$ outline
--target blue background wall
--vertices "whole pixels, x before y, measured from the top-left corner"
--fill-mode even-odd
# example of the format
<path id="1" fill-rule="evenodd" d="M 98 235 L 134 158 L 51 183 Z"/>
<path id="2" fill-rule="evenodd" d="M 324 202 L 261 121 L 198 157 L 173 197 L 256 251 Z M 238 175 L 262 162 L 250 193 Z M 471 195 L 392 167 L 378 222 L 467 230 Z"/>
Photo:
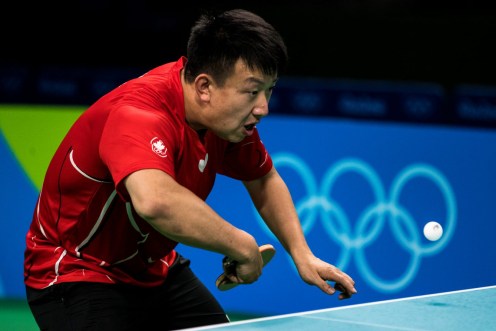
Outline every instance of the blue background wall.
<path id="1" fill-rule="evenodd" d="M 258 218 L 241 185 L 221 177 L 209 202 L 226 218 L 255 235 L 260 243 L 273 243 L 278 249 L 278 253 L 257 283 L 216 294 L 228 309 L 270 314 L 285 313 L 444 291 L 495 284 L 496 272 L 495 216 L 496 212 L 496 132 L 492 131 L 402 124 L 390 124 L 328 119 L 311 119 L 300 117 L 273 116 L 264 120 L 260 128 L 264 143 L 272 154 L 276 165 L 290 186 L 309 243 L 318 256 L 342 268 L 354 278 L 359 294 L 347 301 L 339 302 L 302 282 L 287 255 Z M 209 257 L 195 249 L 180 247 L 180 251 L 193 258 L 193 267 L 216 293 L 213 285 L 220 268 L 220 257 L 214 254 Z M 434 219 L 444 226 L 444 236 L 438 242 L 429 242 L 422 235 L 423 224 Z"/>
<path id="2" fill-rule="evenodd" d="M 228 311 L 238 311 L 262 314 L 278 314 L 480 286 L 493 285 L 496 278 L 496 223 L 494 218 L 496 206 L 496 132 L 492 130 L 452 127 L 295 116 L 272 115 L 265 119 L 259 127 L 264 143 L 272 154 L 276 165 L 290 187 L 308 240 L 316 255 L 348 272 L 356 281 L 359 294 L 349 300 L 341 302 L 302 282 L 289 258 L 256 214 L 241 184 L 220 176 L 208 201 L 225 218 L 255 235 L 260 244 L 273 243 L 279 251 L 257 283 L 222 293 L 214 288 L 214 281 L 221 271 L 221 255 L 180 245 L 178 250 L 193 260 L 192 267 L 216 295 Z M 2 179 L 0 198 L 2 213 L 0 222 L 4 235 L 0 245 L 0 297 L 23 297 L 22 266 L 25 233 L 30 221 L 38 190 L 26 174 L 3 134 L 0 140 L 0 172 Z M 429 220 L 439 221 L 444 227 L 444 236 L 438 242 L 428 242 L 422 235 L 422 227 Z"/>

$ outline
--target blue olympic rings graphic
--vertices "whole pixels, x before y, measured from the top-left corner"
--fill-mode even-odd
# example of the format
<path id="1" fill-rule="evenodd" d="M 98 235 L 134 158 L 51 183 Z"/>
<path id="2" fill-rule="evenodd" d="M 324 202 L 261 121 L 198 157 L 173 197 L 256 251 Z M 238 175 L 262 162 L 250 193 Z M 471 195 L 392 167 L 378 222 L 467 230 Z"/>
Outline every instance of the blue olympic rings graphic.
<path id="1" fill-rule="evenodd" d="M 312 229 L 319 215 L 325 230 L 332 240 L 342 248 L 336 266 L 345 271 L 354 254 L 357 267 L 366 282 L 378 291 L 385 292 L 396 292 L 405 288 L 414 278 L 420 267 L 421 257 L 437 254 L 448 244 L 456 228 L 457 208 L 455 196 L 449 182 L 441 172 L 430 165 L 424 163 L 412 164 L 400 171 L 391 184 L 390 191 L 386 192 L 379 176 L 372 167 L 362 160 L 354 158 L 340 160 L 327 170 L 319 186 L 311 170 L 303 160 L 294 154 L 282 153 L 273 155 L 273 162 L 277 169 L 289 167 L 300 176 L 304 184 L 307 195 L 295 204 L 305 235 Z M 439 189 L 444 199 L 446 210 L 445 220 L 442 222 L 444 230 L 443 236 L 438 241 L 427 244 L 422 244 L 418 226 L 413 217 L 400 203 L 399 199 L 406 185 L 416 177 L 423 177 L 433 182 Z M 396 279 L 390 280 L 381 278 L 372 269 L 365 255 L 365 249 L 376 240 L 386 225 L 390 226 L 392 232 L 399 245 L 411 254 L 407 269 Z M 333 187 L 338 178 L 348 172 L 353 172 L 362 176 L 370 185 L 376 199 L 359 216 L 356 223 L 355 231 L 352 230 L 350 221 L 345 211 L 332 197 Z M 275 238 L 256 211 L 256 216 L 266 234 Z"/>

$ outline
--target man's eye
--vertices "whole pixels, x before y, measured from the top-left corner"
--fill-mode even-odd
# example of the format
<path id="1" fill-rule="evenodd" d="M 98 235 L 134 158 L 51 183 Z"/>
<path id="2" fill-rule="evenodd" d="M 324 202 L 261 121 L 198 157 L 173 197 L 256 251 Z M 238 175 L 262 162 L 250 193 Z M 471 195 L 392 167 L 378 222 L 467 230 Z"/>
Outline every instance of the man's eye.
<path id="1" fill-rule="evenodd" d="M 249 93 L 254 96 L 258 94 L 259 93 L 258 89 L 257 91 L 250 91 Z"/>

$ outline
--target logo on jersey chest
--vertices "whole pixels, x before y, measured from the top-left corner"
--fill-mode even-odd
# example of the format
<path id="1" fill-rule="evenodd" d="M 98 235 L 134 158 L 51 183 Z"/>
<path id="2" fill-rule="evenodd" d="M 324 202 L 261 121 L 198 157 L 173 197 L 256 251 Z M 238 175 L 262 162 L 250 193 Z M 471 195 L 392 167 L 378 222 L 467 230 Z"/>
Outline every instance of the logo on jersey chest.
<path id="1" fill-rule="evenodd" d="M 201 172 L 203 173 L 208 161 L 208 152 L 205 156 L 205 159 L 200 159 L 199 164 L 198 162 L 198 167 L 200 171 Z"/>

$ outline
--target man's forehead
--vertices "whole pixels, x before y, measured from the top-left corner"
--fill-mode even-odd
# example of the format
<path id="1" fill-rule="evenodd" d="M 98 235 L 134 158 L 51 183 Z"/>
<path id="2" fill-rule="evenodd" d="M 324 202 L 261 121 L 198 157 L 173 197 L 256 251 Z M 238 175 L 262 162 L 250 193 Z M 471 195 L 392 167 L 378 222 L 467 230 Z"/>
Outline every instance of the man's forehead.
<path id="1" fill-rule="evenodd" d="M 258 68 L 252 68 L 245 63 L 241 58 L 236 63 L 234 73 L 244 76 L 243 81 L 247 83 L 264 84 L 268 82 L 273 82 L 277 81 L 278 77 L 276 73 L 270 75 L 266 75 Z"/>
<path id="2" fill-rule="evenodd" d="M 273 83 L 277 82 L 278 78 L 273 76 L 264 76 L 260 77 L 250 76 L 245 79 L 244 82 L 249 85 L 251 84 L 256 85 L 263 85 L 269 83 L 273 84 Z"/>

